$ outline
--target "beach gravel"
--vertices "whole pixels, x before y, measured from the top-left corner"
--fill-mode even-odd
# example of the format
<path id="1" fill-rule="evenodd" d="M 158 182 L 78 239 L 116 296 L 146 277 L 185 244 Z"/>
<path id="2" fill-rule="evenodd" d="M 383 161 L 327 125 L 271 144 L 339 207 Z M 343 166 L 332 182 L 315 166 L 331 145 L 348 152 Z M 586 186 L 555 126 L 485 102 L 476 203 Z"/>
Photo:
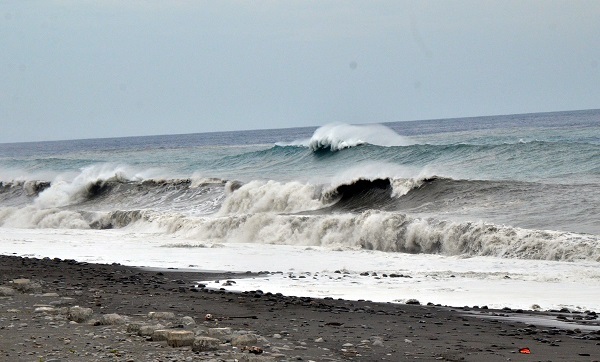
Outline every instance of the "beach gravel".
<path id="1" fill-rule="evenodd" d="M 261 292 L 235 293 L 196 287 L 199 280 L 228 280 L 243 276 L 230 273 L 206 273 L 171 270 L 147 270 L 116 265 L 87 264 L 71 260 L 23 258 L 14 256 L 0 256 L 0 361 L 48 362 L 53 361 L 173 361 L 401 361 L 405 360 L 442 361 L 600 361 L 600 327 L 595 311 L 520 311 L 413 304 L 400 304 L 284 296 Z M 528 347 L 529 355 L 519 352 Z"/>

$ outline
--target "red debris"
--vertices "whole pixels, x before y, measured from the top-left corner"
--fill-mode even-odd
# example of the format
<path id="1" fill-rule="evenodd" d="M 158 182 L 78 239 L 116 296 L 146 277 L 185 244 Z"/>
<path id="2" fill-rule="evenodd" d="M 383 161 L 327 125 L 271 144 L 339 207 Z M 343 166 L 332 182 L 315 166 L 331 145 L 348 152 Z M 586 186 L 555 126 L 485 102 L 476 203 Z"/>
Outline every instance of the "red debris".
<path id="1" fill-rule="evenodd" d="M 529 348 L 525 347 L 526 348 L 521 348 L 519 349 L 519 353 L 524 354 L 531 354 L 531 350 Z"/>

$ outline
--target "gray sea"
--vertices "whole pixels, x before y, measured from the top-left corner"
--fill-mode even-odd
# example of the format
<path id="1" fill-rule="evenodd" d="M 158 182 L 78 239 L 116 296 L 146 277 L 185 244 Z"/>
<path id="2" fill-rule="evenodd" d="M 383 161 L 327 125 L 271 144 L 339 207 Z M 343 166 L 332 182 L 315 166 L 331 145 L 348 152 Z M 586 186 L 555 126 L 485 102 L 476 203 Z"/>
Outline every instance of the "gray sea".
<path id="1" fill-rule="evenodd" d="M 518 259 L 575 260 L 600 261 L 600 110 L 387 123 L 379 125 L 332 124 L 318 127 L 27 143 L 0 144 L 0 228 L 86 229 L 149 228 L 163 234 L 179 234 L 201 242 L 250 241 L 254 243 L 314 245 L 340 244 L 388 252 L 475 256 L 484 255 Z"/>

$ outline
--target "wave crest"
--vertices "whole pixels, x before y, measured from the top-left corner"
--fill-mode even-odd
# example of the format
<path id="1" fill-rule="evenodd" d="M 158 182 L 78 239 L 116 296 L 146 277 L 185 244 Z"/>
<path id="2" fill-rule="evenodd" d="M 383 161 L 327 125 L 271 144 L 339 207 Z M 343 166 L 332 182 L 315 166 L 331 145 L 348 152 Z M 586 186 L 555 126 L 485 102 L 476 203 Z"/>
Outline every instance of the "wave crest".
<path id="1" fill-rule="evenodd" d="M 286 145 L 307 147 L 313 151 L 326 150 L 335 151 L 367 144 L 389 147 L 398 146 L 408 146 L 416 143 L 405 136 L 401 136 L 391 129 L 385 126 L 377 124 L 361 125 L 352 125 L 340 123 L 335 123 L 319 127 L 314 133 L 310 139 L 296 141 Z"/>
<path id="2" fill-rule="evenodd" d="M 238 213 L 284 212 L 295 212 L 318 209 L 324 205 L 318 198 L 318 187 L 313 185 L 296 182 L 283 183 L 274 181 L 252 181 L 246 184 L 242 184 L 235 182 L 231 182 L 227 184 L 227 188 L 230 192 L 223 204 L 219 213 L 221 215 Z"/>
<path id="3" fill-rule="evenodd" d="M 189 219 L 178 216 L 162 216 L 145 220 L 164 231 L 204 242 L 217 243 L 232 242 L 292 245 L 310 245 L 331 247 L 356 248 L 389 252 L 438 254 L 450 256 L 488 256 L 508 258 L 566 261 L 600 261 L 600 240 L 597 236 L 562 232 L 525 229 L 480 222 L 456 222 L 412 217 L 404 214 L 371 210 L 356 214 L 283 215 L 272 213 L 238 214 L 214 218 Z"/>

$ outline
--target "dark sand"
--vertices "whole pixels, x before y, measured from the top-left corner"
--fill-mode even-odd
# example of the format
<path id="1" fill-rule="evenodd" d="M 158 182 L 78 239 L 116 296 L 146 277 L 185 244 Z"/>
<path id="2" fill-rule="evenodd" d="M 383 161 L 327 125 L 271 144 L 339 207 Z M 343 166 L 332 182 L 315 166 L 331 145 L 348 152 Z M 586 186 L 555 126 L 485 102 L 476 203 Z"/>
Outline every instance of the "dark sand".
<path id="1" fill-rule="evenodd" d="M 530 312 L 476 308 L 389 304 L 340 300 L 287 297 L 256 292 L 237 294 L 197 287 L 196 281 L 234 278 L 229 274 L 146 270 L 118 265 L 102 265 L 55 259 L 33 259 L 0 255 L 0 286 L 12 288 L 14 279 L 27 278 L 42 288 L 0 297 L 0 361 L 189 361 L 204 360 L 223 361 L 232 360 L 283 361 L 399 361 L 404 360 L 447 361 L 600 361 L 600 333 L 595 313 L 547 312 Z M 118 325 L 94 325 L 94 320 L 80 323 L 70 322 L 56 313 L 59 307 L 74 305 L 92 308 L 96 319 L 104 314 L 117 313 L 133 320 L 145 320 L 151 311 L 172 312 L 178 317 L 189 316 L 195 319 L 197 326 L 193 327 L 171 323 L 170 328 L 205 330 L 212 327 L 230 327 L 235 331 L 250 331 L 265 338 L 255 343 L 265 351 L 261 355 L 247 354 L 225 342 L 217 352 L 193 352 L 190 347 L 174 348 L 127 331 L 127 323 Z M 45 304 L 57 310 L 33 311 Z M 567 321 L 559 326 L 548 326 L 545 322 Z M 531 354 L 518 353 L 521 347 L 529 347 Z M 217 321 L 204 321 L 209 312 Z M 517 320 L 497 319 L 503 316 L 512 317 Z"/>

